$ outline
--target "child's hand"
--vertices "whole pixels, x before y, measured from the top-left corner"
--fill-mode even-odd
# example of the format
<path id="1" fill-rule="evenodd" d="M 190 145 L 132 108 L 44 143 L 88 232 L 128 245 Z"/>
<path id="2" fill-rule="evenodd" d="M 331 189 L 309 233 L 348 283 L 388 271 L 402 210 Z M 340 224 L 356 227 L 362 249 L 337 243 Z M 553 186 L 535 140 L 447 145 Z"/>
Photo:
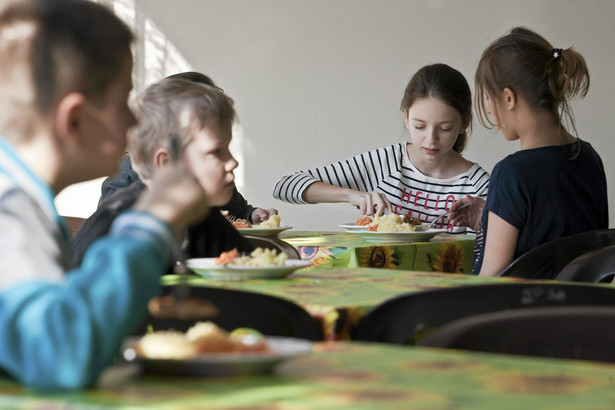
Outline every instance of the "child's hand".
<path id="1" fill-rule="evenodd" d="M 135 205 L 134 209 L 150 213 L 170 225 L 179 235 L 186 226 L 200 220 L 206 216 L 209 211 L 204 190 L 187 165 L 181 164 L 169 164 L 162 169 L 158 170 L 149 185 L 149 189 L 141 196 Z"/>
<path id="2" fill-rule="evenodd" d="M 271 215 L 277 215 L 278 211 L 275 209 L 267 209 L 257 208 L 252 212 L 251 217 L 252 223 L 256 225 L 268 220 Z"/>
<path id="3" fill-rule="evenodd" d="M 449 222 L 455 226 L 465 226 L 470 228 L 475 231 L 478 231 L 483 211 L 485 205 L 485 201 L 478 197 L 473 197 L 467 194 L 466 197 L 455 202 L 451 207 L 451 213 L 449 217 Z M 467 203 L 471 203 L 472 205 L 457 212 L 454 210 Z"/>
<path id="4" fill-rule="evenodd" d="M 389 201 L 382 193 L 374 192 L 367 193 L 353 190 L 348 194 L 348 203 L 359 209 L 362 215 L 383 215 L 385 211 L 392 212 L 392 207 Z"/>

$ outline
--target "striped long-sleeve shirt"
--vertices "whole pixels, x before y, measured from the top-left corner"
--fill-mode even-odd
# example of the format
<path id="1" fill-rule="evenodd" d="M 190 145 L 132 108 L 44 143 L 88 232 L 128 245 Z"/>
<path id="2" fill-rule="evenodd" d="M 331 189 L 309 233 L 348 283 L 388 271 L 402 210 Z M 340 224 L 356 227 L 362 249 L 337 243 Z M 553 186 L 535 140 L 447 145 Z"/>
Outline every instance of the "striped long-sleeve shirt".
<path id="1" fill-rule="evenodd" d="M 316 182 L 323 182 L 331 185 L 358 190 L 364 192 L 376 192 L 383 193 L 391 204 L 395 213 L 403 215 L 407 214 L 426 222 L 430 222 L 448 210 L 455 201 L 469 195 L 486 198 L 490 175 L 476 163 L 467 171 L 451 178 L 441 179 L 424 175 L 412 164 L 406 150 L 406 141 L 397 144 L 363 153 L 347 160 L 334 163 L 326 166 L 298 172 L 285 176 L 276 183 L 273 194 L 275 198 L 291 203 L 304 204 L 303 194 L 310 185 Z M 464 232 L 466 228 L 454 227 L 447 227 L 454 232 Z"/>

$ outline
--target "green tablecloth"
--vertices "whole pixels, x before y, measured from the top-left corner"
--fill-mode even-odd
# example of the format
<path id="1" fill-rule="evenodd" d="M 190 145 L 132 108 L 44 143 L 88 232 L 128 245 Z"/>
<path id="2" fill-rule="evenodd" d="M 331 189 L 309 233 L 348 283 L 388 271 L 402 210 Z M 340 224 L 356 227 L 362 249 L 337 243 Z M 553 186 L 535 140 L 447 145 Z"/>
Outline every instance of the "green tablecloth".
<path id="1" fill-rule="evenodd" d="M 123 407 L 155 409 L 159 408 L 188 409 L 206 408 L 259 409 L 313 409 L 317 408 L 380 409 L 432 408 L 501 409 L 611 409 L 615 407 L 615 364 L 554 360 L 440 350 L 416 347 L 402 347 L 372 344 L 329 343 L 315 346 L 315 353 L 282 363 L 273 374 L 211 379 L 186 378 L 160 375 L 140 376 L 133 367 L 113 367 L 102 377 L 99 388 L 75 393 L 45 394 L 22 388 L 12 381 L 0 380 L 0 408 L 25 408 L 66 409 Z"/>
<path id="2" fill-rule="evenodd" d="M 303 260 L 311 260 L 314 266 L 327 268 L 340 267 L 368 267 L 456 273 L 472 273 L 475 235 L 439 235 L 428 242 L 398 243 L 380 243 L 368 242 L 355 233 L 342 233 L 295 231 L 286 231 L 279 237 L 297 248 Z"/>
<path id="3" fill-rule="evenodd" d="M 284 279 L 251 280 L 245 281 L 226 281 L 202 278 L 195 276 L 190 278 L 188 283 L 193 286 L 205 286 L 244 290 L 266 294 L 289 300 L 302 307 L 323 324 L 323 330 L 326 340 L 344 340 L 349 338 L 350 331 L 370 309 L 389 299 L 404 293 L 418 292 L 441 287 L 464 286 L 486 283 L 517 282 L 516 278 L 491 277 L 457 274 L 392 270 L 371 268 L 314 269 L 301 269 Z M 176 284 L 179 277 L 170 275 L 163 277 L 163 284 Z"/>

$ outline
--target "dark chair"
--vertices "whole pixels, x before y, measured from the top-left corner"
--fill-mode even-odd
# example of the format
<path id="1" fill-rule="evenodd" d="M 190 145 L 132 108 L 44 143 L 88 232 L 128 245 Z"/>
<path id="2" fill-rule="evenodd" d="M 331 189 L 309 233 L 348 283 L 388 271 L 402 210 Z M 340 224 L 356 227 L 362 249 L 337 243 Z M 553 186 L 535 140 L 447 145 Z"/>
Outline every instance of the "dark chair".
<path id="1" fill-rule="evenodd" d="M 251 235 L 244 235 L 255 247 L 259 247 L 267 249 L 274 249 L 287 255 L 289 259 L 301 259 L 298 250 L 288 243 L 280 239 L 271 237 L 266 237 Z"/>
<path id="2" fill-rule="evenodd" d="M 590 231 L 561 238 L 545 243 L 533 249 L 522 255 L 515 260 L 502 271 L 498 276 L 506 276 L 526 278 L 545 279 L 551 279 L 555 278 L 562 268 L 575 258 L 587 252 L 606 247 L 606 246 L 615 245 L 615 229 L 604 229 L 600 230 Z"/>
<path id="3" fill-rule="evenodd" d="M 615 245 L 586 253 L 574 259 L 562 269 L 556 277 L 556 280 L 567 281 L 575 281 L 596 283 L 603 282 L 611 283 L 615 275 Z"/>
<path id="4" fill-rule="evenodd" d="M 446 323 L 468 316 L 498 311 L 504 311 L 528 307 L 584 305 L 604 305 L 615 306 L 615 289 L 606 286 L 548 283 L 513 283 L 480 285 L 438 289 L 417 293 L 411 293 L 388 300 L 371 310 L 360 322 L 353 334 L 355 340 L 382 342 L 396 344 L 415 344 L 423 337 Z"/>
<path id="5" fill-rule="evenodd" d="M 293 337 L 316 341 L 323 340 L 322 327 L 301 307 L 287 300 L 267 295 L 250 292 L 210 287 L 190 287 L 190 298 L 206 300 L 213 304 L 219 313 L 214 317 L 196 320 L 166 319 L 155 318 L 149 314 L 141 324 L 134 330 L 132 334 L 144 334 L 150 324 L 154 330 L 162 330 L 173 329 L 184 332 L 196 322 L 210 320 L 222 328 L 231 331 L 240 327 L 247 327 L 257 330 L 266 335 L 271 336 Z M 162 290 L 165 295 L 174 294 L 174 286 L 167 286 Z"/>
<path id="6" fill-rule="evenodd" d="M 600 361 L 615 362 L 615 326 L 615 307 L 597 306 L 569 306 L 567 307 L 543 307 L 522 309 L 478 315 L 457 320 L 446 325 L 422 340 L 420 344 L 425 346 L 507 354 Z"/>

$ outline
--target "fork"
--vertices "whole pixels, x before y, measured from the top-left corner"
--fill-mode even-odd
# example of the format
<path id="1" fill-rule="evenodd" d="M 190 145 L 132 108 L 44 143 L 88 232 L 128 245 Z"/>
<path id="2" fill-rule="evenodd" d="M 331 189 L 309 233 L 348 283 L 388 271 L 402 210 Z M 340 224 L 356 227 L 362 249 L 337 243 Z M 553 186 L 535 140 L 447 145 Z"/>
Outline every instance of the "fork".
<path id="1" fill-rule="evenodd" d="M 432 228 L 437 221 L 444 217 L 449 216 L 452 212 L 453 211 L 448 211 L 443 214 L 436 217 L 433 221 L 426 225 L 419 225 L 415 227 L 415 230 L 420 231 L 426 231 Z M 455 209 L 455 212 L 468 207 L 472 205 L 471 203 L 467 203 Z"/>

